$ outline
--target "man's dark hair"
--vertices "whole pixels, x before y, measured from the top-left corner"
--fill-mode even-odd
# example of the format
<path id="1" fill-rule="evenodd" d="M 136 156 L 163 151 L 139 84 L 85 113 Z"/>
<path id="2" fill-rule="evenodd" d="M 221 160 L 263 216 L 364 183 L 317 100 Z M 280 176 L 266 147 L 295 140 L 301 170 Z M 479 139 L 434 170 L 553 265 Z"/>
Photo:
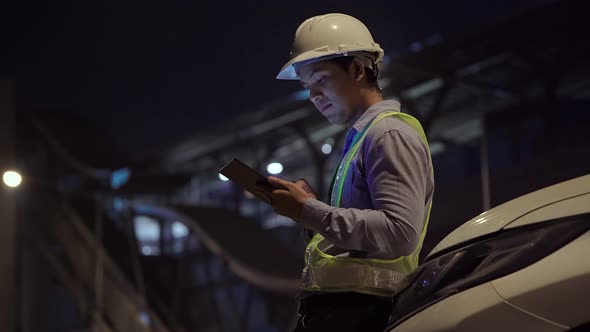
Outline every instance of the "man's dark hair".
<path id="1" fill-rule="evenodd" d="M 331 62 L 337 65 L 343 69 L 343 70 L 348 71 L 354 59 L 354 56 L 346 56 L 344 57 L 339 57 L 326 60 L 326 61 Z M 378 84 L 376 75 L 374 70 L 365 66 L 365 71 L 367 79 L 368 85 L 380 91 L 381 90 Z"/>

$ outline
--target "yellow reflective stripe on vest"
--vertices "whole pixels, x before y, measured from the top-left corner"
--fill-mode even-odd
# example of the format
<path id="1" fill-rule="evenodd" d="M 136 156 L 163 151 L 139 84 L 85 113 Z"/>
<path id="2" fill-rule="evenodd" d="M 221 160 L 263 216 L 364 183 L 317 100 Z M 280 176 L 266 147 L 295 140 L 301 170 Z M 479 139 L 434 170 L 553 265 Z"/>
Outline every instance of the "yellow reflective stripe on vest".
<path id="1" fill-rule="evenodd" d="M 350 291 L 382 296 L 389 296 L 396 293 L 404 277 L 415 269 L 418 265 L 419 254 L 422 247 L 428 224 L 432 203 L 430 201 L 418 245 L 410 255 L 389 260 L 342 257 L 335 257 L 324 252 L 332 243 L 320 234 L 316 234 L 307 246 L 305 254 L 305 264 L 302 275 L 302 288 L 306 290 L 326 292 L 339 292 Z M 358 133 L 359 137 L 344 157 L 338 168 L 333 185 L 331 199 L 331 206 L 340 207 L 345 177 L 350 167 L 352 160 L 360 147 L 370 128 L 377 122 L 386 117 L 394 117 L 399 119 L 414 128 L 428 148 L 426 136 L 418 120 L 411 116 L 400 112 L 385 112 L 376 116 L 365 128 L 362 132 Z"/>

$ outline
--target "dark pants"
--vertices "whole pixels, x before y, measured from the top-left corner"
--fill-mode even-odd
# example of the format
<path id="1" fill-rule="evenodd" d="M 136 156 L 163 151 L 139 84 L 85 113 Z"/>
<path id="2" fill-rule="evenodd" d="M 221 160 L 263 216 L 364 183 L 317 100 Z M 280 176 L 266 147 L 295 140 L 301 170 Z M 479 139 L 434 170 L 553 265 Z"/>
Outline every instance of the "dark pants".
<path id="1" fill-rule="evenodd" d="M 386 298 L 356 293 L 329 293 L 327 294 L 314 294 L 300 300 L 298 315 L 298 324 L 293 332 L 319 332 L 340 331 L 338 332 L 357 331 L 368 332 L 377 331 L 381 332 L 386 328 L 392 309 L 392 303 L 390 298 Z"/>

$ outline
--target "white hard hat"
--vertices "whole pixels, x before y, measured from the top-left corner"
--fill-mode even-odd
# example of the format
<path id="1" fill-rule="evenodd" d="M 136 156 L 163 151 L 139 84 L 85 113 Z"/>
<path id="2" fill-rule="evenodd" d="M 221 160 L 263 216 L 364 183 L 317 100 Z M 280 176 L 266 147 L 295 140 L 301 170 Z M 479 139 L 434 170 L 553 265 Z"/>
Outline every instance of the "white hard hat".
<path id="1" fill-rule="evenodd" d="M 365 25 L 357 19 L 351 16 L 343 14 L 334 13 L 312 17 L 303 22 L 296 31 L 289 62 L 284 65 L 276 79 L 294 80 L 299 79 L 294 66 L 324 60 L 337 57 L 357 55 L 361 53 L 365 54 L 370 54 L 375 65 L 383 59 L 384 51 L 373 39 L 369 31 Z"/>

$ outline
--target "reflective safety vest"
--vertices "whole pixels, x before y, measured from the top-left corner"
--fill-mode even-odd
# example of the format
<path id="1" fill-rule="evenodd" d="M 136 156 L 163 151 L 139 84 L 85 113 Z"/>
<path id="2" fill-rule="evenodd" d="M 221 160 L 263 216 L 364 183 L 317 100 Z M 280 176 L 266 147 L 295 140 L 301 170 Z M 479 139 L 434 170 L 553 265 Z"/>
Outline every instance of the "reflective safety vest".
<path id="1" fill-rule="evenodd" d="M 415 249 L 410 255 L 398 257 L 394 259 L 355 258 L 349 257 L 336 257 L 326 253 L 326 249 L 334 245 L 318 232 L 311 240 L 306 248 L 304 268 L 302 274 L 302 289 L 309 291 L 330 292 L 355 292 L 381 296 L 390 296 L 396 293 L 399 288 L 404 277 L 417 268 L 419 255 L 426 232 L 432 204 L 432 199 L 428 205 L 423 227 L 418 244 Z M 419 121 L 410 115 L 399 112 L 392 111 L 380 113 L 360 132 L 356 134 L 348 151 L 341 161 L 335 174 L 331 188 L 331 206 L 340 207 L 345 177 L 350 167 L 353 158 L 356 154 L 369 130 L 374 124 L 386 117 L 397 118 L 414 128 L 428 148 L 428 143 L 423 129 Z"/>

